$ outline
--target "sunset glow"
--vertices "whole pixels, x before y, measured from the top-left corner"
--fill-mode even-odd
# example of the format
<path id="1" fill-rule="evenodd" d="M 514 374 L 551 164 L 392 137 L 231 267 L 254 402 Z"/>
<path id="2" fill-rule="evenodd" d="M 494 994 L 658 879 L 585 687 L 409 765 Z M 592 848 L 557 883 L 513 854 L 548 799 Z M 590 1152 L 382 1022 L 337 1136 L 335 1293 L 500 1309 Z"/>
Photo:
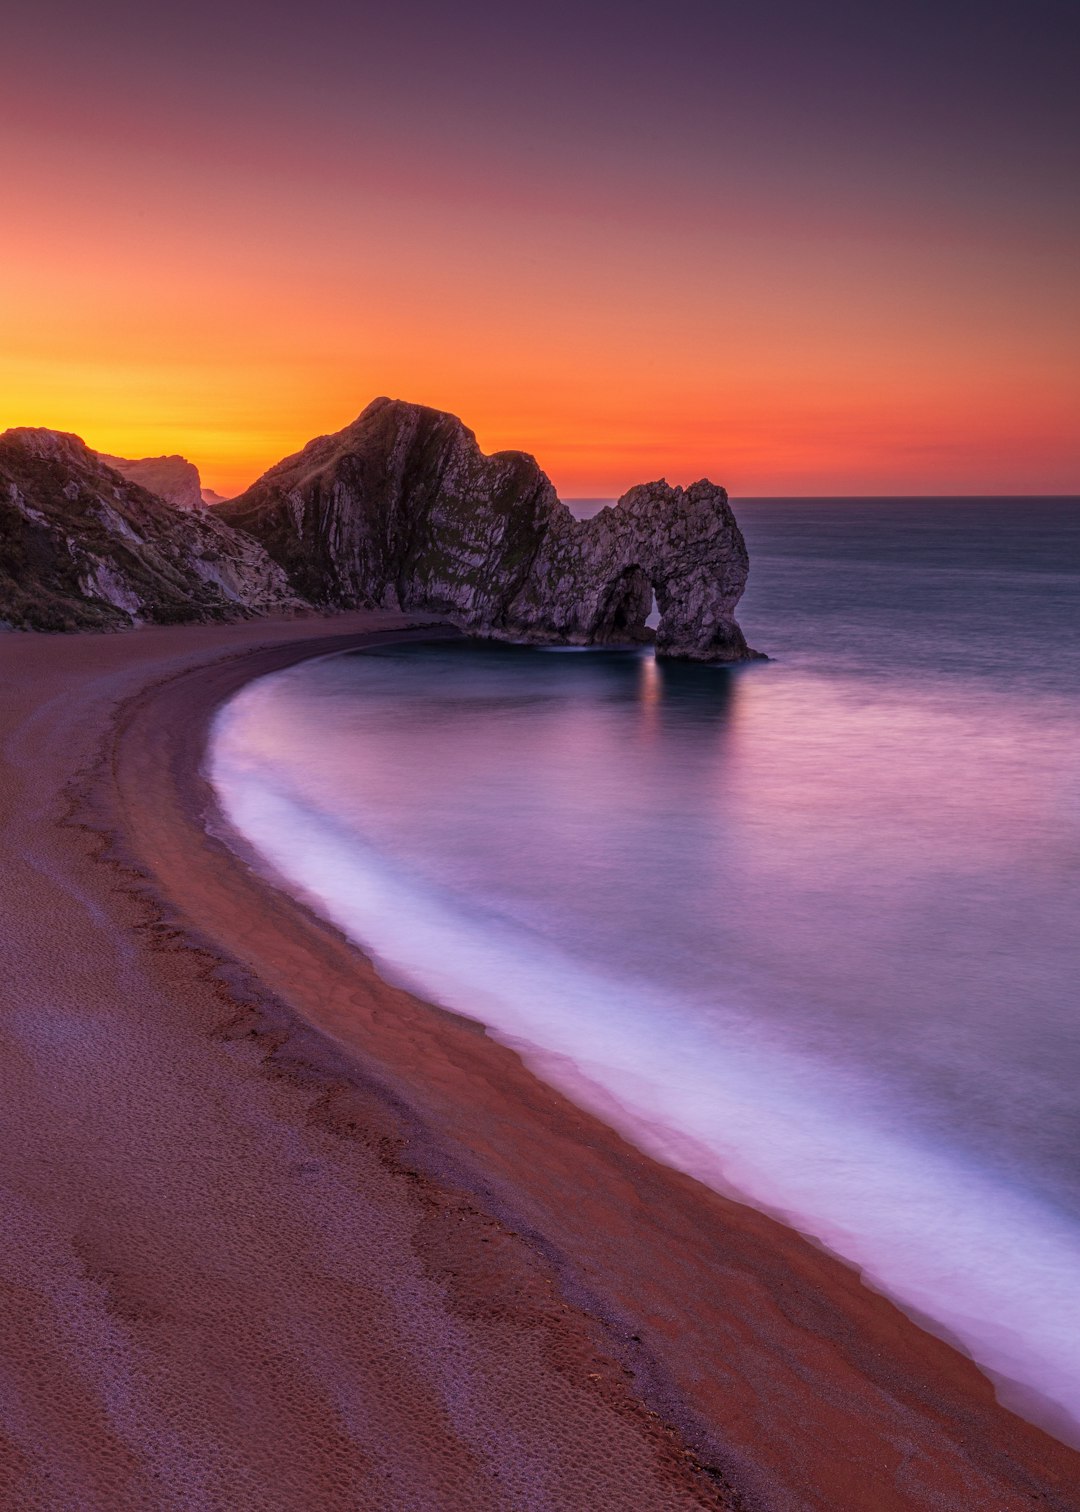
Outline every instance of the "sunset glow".
<path id="1" fill-rule="evenodd" d="M 1075 100 L 1066 98 L 1064 65 L 1033 31 L 1018 59 L 1011 37 L 976 20 L 963 36 L 943 29 L 913 65 L 906 37 L 836 14 L 801 54 L 798 10 L 787 6 L 783 46 L 694 4 L 674 7 L 663 65 L 650 57 L 652 22 L 632 9 L 614 32 L 602 5 L 578 22 L 493 24 L 495 10 L 471 4 L 453 25 L 435 7 L 410 11 L 409 28 L 365 8 L 197 7 L 180 22 L 114 3 L 89 19 L 55 0 L 17 22 L 8 40 L 21 62 L 0 105 L 9 145 L 4 203 L 0 422 L 74 430 L 99 449 L 129 456 L 180 451 L 199 464 L 205 484 L 230 495 L 313 435 L 340 428 L 380 392 L 453 410 L 474 427 L 483 447 L 532 450 L 566 496 L 612 494 L 646 477 L 714 477 L 736 494 L 1059 492 L 1080 490 L 1080 236 L 1075 191 Z"/>

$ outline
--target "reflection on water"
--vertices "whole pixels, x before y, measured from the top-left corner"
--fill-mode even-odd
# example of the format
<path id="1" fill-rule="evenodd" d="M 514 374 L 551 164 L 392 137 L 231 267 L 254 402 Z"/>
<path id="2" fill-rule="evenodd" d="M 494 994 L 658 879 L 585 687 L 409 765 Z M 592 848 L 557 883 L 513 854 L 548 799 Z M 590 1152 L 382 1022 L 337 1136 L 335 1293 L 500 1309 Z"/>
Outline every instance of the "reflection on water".
<path id="1" fill-rule="evenodd" d="M 1080 643 L 1071 627 L 1080 601 L 1080 516 L 1056 505 L 1034 518 L 1028 555 L 1010 512 L 964 508 L 943 523 L 876 505 L 854 520 L 835 504 L 785 525 L 791 504 L 742 511 L 756 578 L 744 618 L 750 637 L 778 660 L 737 670 L 656 662 L 650 651 L 567 652 L 462 643 L 401 647 L 307 664 L 250 687 L 223 713 L 214 742 L 213 775 L 233 823 L 347 930 L 376 949 L 387 971 L 484 1019 L 550 1076 L 663 1157 L 786 1215 L 864 1267 L 880 1286 L 957 1333 L 988 1368 L 1029 1388 L 1021 1405 L 1050 1423 L 1080 1418 L 1080 1227 L 1076 887 L 1080 869 Z"/>
<path id="2" fill-rule="evenodd" d="M 658 732 L 663 688 L 663 674 L 660 664 L 654 656 L 644 655 L 640 657 L 639 700 L 641 707 L 641 729 L 648 736 L 653 736 Z"/>

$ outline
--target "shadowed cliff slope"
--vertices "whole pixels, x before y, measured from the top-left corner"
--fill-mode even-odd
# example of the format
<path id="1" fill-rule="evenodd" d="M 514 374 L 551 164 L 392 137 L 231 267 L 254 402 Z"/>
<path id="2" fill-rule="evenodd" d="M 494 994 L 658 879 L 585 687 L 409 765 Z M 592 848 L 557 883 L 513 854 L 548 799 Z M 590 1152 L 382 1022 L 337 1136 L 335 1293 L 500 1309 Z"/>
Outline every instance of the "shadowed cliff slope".
<path id="1" fill-rule="evenodd" d="M 298 604 L 281 569 L 252 538 L 230 529 L 207 510 L 181 511 L 112 470 L 75 435 L 18 427 L 0 435 L 0 622 L 19 627 L 49 630 L 122 628 L 136 623 L 223 619 L 286 609 Z"/>
<path id="2" fill-rule="evenodd" d="M 645 623 L 654 594 L 661 617 L 655 640 L 661 654 L 705 660 L 740 660 L 753 656 L 733 616 L 749 571 L 746 548 L 723 489 L 704 480 L 683 491 L 662 481 L 639 486 L 589 521 L 575 520 L 533 458 L 517 451 L 483 455 L 472 433 L 453 415 L 380 397 L 345 431 L 318 439 L 265 473 L 243 496 L 215 510 L 217 517 L 253 535 L 285 570 L 296 593 L 325 607 L 394 606 L 444 613 L 473 633 L 553 642 L 598 644 L 650 639 Z"/>

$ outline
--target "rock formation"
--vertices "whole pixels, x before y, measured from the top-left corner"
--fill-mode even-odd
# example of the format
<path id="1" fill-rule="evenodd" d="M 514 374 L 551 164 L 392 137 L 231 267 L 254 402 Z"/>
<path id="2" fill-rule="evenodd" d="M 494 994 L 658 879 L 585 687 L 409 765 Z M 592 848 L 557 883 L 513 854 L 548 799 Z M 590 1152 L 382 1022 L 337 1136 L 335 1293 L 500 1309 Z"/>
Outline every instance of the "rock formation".
<path id="1" fill-rule="evenodd" d="M 227 502 L 226 497 L 207 487 L 202 487 L 200 491 L 202 504 L 206 506 L 215 506 Z"/>
<path id="2" fill-rule="evenodd" d="M 232 618 L 298 606 L 280 567 L 248 536 L 235 532 L 205 509 L 182 512 L 108 466 L 77 437 L 46 430 L 19 428 L 0 434 L 0 623 L 35 629 L 117 628 L 137 623 Z"/>
<path id="3" fill-rule="evenodd" d="M 393 606 L 443 613 L 473 633 L 546 642 L 601 644 L 650 639 L 645 623 L 654 595 L 661 617 L 655 641 L 660 654 L 700 660 L 741 660 L 753 656 L 733 615 L 749 571 L 746 548 L 723 489 L 703 480 L 684 490 L 661 482 L 639 486 L 587 522 L 575 520 L 533 458 L 517 451 L 484 456 L 472 432 L 452 415 L 380 397 L 352 425 L 335 435 L 319 438 L 269 471 L 239 498 L 215 510 L 216 517 L 256 537 L 285 571 L 295 592 L 324 607 Z"/>
<path id="4" fill-rule="evenodd" d="M 44 629 L 121 627 L 129 624 L 231 617 L 314 605 L 327 609 L 375 605 L 438 613 L 479 635 L 553 643 L 614 644 L 652 639 L 646 620 L 655 601 L 660 617 L 655 637 L 659 654 L 690 659 L 736 661 L 753 656 L 733 615 L 749 570 L 746 549 L 723 489 L 703 480 L 684 490 L 662 481 L 638 486 L 588 521 L 575 520 L 533 458 L 517 451 L 484 456 L 472 432 L 450 414 L 380 398 L 339 434 L 319 438 L 269 471 L 240 498 L 211 508 L 202 506 L 197 469 L 181 458 L 109 459 L 92 452 L 76 437 L 47 430 L 13 429 L 0 436 L 0 623 Z M 139 483 L 141 477 L 169 490 L 171 502 Z"/>
<path id="5" fill-rule="evenodd" d="M 195 465 L 179 455 L 154 457 L 131 460 L 98 453 L 102 462 L 129 480 L 177 507 L 188 509 L 198 509 L 204 506 L 199 472 Z"/>
<path id="6" fill-rule="evenodd" d="M 633 487 L 616 503 L 586 521 L 577 521 L 562 504 L 552 516 L 525 583 L 509 605 L 507 621 L 511 633 L 538 640 L 586 644 L 622 643 L 652 639 L 645 626 L 654 598 L 660 618 L 654 637 L 658 654 L 692 660 L 738 661 L 758 657 L 748 646 L 733 614 L 748 576 L 748 555 L 724 490 L 704 479 L 684 489 L 661 481 Z"/>

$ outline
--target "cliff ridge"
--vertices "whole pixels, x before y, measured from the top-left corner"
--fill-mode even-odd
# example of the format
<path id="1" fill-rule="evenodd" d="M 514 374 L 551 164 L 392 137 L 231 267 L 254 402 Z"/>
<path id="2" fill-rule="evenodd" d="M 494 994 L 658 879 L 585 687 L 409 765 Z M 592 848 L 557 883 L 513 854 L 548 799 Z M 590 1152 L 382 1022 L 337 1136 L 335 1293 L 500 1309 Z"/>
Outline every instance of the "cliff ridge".
<path id="1" fill-rule="evenodd" d="M 215 510 L 217 517 L 255 537 L 286 573 L 295 592 L 325 608 L 380 606 L 441 613 L 475 634 L 511 639 L 590 645 L 652 639 L 646 623 L 654 598 L 661 617 L 655 640 L 659 654 L 690 659 L 737 661 L 755 657 L 733 615 L 749 573 L 747 551 L 724 490 L 705 479 L 685 489 L 660 481 L 638 486 L 590 520 L 577 521 L 531 455 L 516 450 L 484 455 L 473 432 L 450 413 L 380 397 L 343 431 L 318 438 L 268 471 L 244 494 Z"/>
<path id="2" fill-rule="evenodd" d="M 208 510 L 179 510 L 110 467 L 77 436 L 43 429 L 13 428 L 0 435 L 0 621 L 10 626 L 43 630 L 116 629 L 146 622 L 164 623 L 235 618 L 301 607 L 283 572 L 257 542 L 214 518 Z"/>

